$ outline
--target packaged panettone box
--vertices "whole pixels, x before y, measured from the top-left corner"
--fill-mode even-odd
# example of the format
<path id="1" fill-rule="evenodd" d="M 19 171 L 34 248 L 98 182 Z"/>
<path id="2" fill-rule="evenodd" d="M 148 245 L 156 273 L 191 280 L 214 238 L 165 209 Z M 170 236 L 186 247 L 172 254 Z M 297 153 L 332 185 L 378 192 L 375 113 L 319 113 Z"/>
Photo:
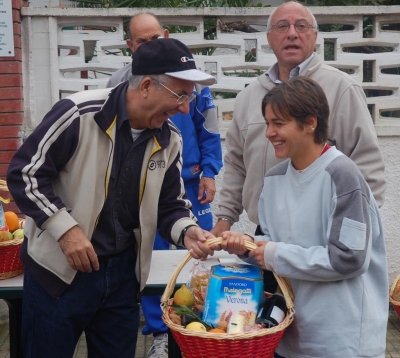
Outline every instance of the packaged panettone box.
<path id="1" fill-rule="evenodd" d="M 221 264 L 212 266 L 209 284 L 204 306 L 203 321 L 209 324 L 226 330 L 231 318 L 239 315 L 244 317 L 243 322 L 244 328 L 253 326 L 259 306 L 263 299 L 263 274 L 260 268 L 250 265 L 245 264 L 223 265 Z"/>

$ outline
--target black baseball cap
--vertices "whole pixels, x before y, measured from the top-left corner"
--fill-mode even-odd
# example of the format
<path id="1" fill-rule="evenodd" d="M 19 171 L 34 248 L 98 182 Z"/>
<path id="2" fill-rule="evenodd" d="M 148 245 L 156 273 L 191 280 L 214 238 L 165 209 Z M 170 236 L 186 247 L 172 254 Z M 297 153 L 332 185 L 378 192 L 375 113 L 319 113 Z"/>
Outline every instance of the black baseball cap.
<path id="1" fill-rule="evenodd" d="M 172 77 L 197 83 L 208 86 L 216 83 L 216 78 L 196 68 L 195 61 L 189 48 L 179 40 L 168 38 L 159 38 L 159 39 L 143 43 L 132 55 L 132 75 L 151 75 L 164 74 Z"/>

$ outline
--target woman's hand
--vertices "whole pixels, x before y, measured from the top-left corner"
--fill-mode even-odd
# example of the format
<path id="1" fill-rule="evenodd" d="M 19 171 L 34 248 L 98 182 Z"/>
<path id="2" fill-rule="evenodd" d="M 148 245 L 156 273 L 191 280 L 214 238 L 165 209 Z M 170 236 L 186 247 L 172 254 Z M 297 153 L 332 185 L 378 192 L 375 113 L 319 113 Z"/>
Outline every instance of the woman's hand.
<path id="1" fill-rule="evenodd" d="M 254 258 L 260 267 L 264 270 L 266 270 L 266 268 L 264 258 L 264 254 L 265 246 L 267 245 L 268 241 L 259 241 L 256 243 L 258 247 L 255 249 L 249 252 L 249 257 L 250 257 Z"/>

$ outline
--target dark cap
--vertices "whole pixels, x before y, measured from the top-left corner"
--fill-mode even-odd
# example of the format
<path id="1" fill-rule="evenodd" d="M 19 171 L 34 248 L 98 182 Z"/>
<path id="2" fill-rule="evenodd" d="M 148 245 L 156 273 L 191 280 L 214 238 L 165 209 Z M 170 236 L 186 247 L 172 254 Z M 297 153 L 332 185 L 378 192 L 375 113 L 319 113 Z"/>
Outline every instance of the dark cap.
<path id="1" fill-rule="evenodd" d="M 184 44 L 178 40 L 170 38 L 160 38 L 158 39 L 144 43 L 132 54 L 132 75 L 151 75 L 164 74 L 172 77 L 197 83 L 204 85 L 213 85 L 216 81 L 215 77 L 197 69 L 190 49 Z"/>

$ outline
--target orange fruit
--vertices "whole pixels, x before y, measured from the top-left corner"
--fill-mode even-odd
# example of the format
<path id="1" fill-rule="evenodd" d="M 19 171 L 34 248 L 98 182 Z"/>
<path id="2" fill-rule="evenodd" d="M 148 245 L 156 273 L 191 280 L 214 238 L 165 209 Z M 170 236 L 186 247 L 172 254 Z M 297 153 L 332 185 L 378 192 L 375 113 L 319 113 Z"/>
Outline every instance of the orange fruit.
<path id="1" fill-rule="evenodd" d="M 16 230 L 20 228 L 19 219 L 17 215 L 14 212 L 10 211 L 5 211 L 4 214 L 5 220 L 10 232 L 14 232 Z"/>
<path id="2" fill-rule="evenodd" d="M 211 329 L 207 332 L 214 333 L 225 333 L 227 332 L 222 329 L 218 328 L 213 328 Z"/>

